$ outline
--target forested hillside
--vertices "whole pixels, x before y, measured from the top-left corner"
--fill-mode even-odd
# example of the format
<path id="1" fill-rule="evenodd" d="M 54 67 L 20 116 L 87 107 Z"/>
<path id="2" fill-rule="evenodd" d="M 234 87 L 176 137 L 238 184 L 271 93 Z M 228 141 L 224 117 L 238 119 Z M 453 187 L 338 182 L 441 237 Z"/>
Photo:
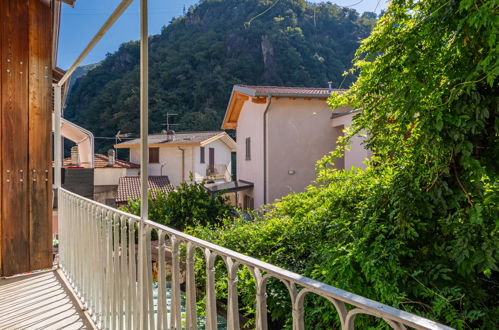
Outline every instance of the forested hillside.
<path id="1" fill-rule="evenodd" d="M 327 81 L 333 81 L 333 87 L 348 87 L 355 78 L 350 76 L 344 80 L 342 73 L 351 66 L 352 58 L 362 39 L 368 36 L 375 20 L 375 15 L 371 13 L 360 15 L 354 10 L 343 8 L 330 4 L 310 4 L 302 0 L 207 0 L 192 8 L 182 17 L 175 19 L 158 35 L 150 37 L 150 132 L 160 131 L 167 112 L 178 113 L 176 130 L 212 130 L 220 127 L 232 86 L 238 83 L 272 85 L 311 86 L 327 86 Z M 98 66 L 76 81 L 65 111 L 66 118 L 88 129 L 98 136 L 114 136 L 117 131 L 137 133 L 139 126 L 139 46 L 137 42 L 130 42 L 122 45 L 118 51 L 110 55 Z M 96 150 L 107 148 L 109 141 L 97 140 Z"/>

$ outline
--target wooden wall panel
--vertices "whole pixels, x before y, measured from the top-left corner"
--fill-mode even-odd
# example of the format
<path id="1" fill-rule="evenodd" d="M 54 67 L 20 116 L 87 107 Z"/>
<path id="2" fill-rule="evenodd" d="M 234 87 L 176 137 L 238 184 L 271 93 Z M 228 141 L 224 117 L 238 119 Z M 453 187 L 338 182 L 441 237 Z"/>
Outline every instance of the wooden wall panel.
<path id="1" fill-rule="evenodd" d="M 2 217 L 2 200 L 3 202 L 2 187 L 4 183 L 2 161 L 3 154 L 2 147 L 2 135 L 0 131 L 0 276 L 4 274 L 3 269 L 3 237 L 2 228 L 3 224 Z M 4 63 L 2 54 L 3 54 L 2 47 L 3 49 L 3 44 L 1 36 L 3 33 L 3 23 L 0 22 L 0 130 L 1 130 L 3 126 L 2 115 L 3 111 L 2 95 L 1 85 L 3 84 L 3 75 L 5 71 Z M 0 2 L 0 17 L 4 17 L 4 4 Z"/>
<path id="2" fill-rule="evenodd" d="M 28 41 L 28 0 L 2 0 L 1 39 L 2 47 L 1 60 L 3 64 L 1 88 L 2 98 L 2 124 L 1 131 L 3 180 L 2 185 L 2 250 L 4 257 L 2 258 L 4 275 L 9 275 L 31 270 L 30 263 L 28 201 L 28 184 L 27 180 L 28 164 L 28 54 L 29 50 Z"/>
<path id="3" fill-rule="evenodd" d="M 30 204 L 29 209 L 29 226 L 30 265 L 31 269 L 40 269 L 52 266 L 52 191 L 50 177 L 51 172 L 52 145 L 51 140 L 52 70 L 51 55 L 52 37 L 52 27 L 51 8 L 45 1 L 31 0 L 29 4 L 29 144 L 29 170 L 30 174 L 29 187 Z"/>

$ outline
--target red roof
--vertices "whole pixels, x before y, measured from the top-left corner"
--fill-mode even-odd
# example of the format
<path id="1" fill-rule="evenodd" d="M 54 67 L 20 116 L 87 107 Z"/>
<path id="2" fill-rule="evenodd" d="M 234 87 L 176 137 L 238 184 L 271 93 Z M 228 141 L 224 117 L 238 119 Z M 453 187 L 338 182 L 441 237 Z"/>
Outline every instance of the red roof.
<path id="1" fill-rule="evenodd" d="M 270 86 L 261 86 L 239 85 L 235 85 L 234 90 L 247 95 L 255 97 L 264 97 L 268 96 L 285 97 L 318 97 L 322 98 L 330 96 L 331 92 L 344 92 L 344 89 L 315 88 L 301 87 L 292 87 Z"/>
<path id="2" fill-rule="evenodd" d="M 94 168 L 140 168 L 140 165 L 123 160 L 116 159 L 114 164 L 113 166 L 109 166 L 109 160 L 108 156 L 101 154 L 95 154 L 94 157 Z M 72 166 L 71 159 L 72 158 L 66 158 L 65 157 L 63 167 Z"/>
<path id="3" fill-rule="evenodd" d="M 139 176 L 128 176 L 119 178 L 117 193 L 115 199 L 116 203 L 126 203 L 130 199 L 134 200 L 140 197 L 141 188 Z M 160 190 L 166 193 L 173 191 L 173 188 L 167 176 L 150 176 L 148 179 L 149 190 L 151 194 L 153 199 L 156 198 L 156 191 Z"/>

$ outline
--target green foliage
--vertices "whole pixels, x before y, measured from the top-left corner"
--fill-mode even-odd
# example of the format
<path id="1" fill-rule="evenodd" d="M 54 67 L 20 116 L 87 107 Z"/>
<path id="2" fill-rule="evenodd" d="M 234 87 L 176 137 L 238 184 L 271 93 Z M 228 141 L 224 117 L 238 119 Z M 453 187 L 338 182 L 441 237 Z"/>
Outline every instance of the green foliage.
<path id="1" fill-rule="evenodd" d="M 231 206 L 227 203 L 225 198 L 219 194 L 209 194 L 203 185 L 199 183 L 193 183 L 189 184 L 184 182 L 172 192 L 166 193 L 159 190 L 155 192 L 156 198 L 149 197 L 149 219 L 159 223 L 181 231 L 192 226 L 200 226 L 213 225 L 219 223 L 223 219 L 229 216 L 232 210 Z M 140 198 L 136 200 L 131 200 L 122 209 L 133 214 L 140 215 Z"/>
<path id="2" fill-rule="evenodd" d="M 348 93 L 334 96 L 328 101 L 332 108 L 347 105 L 362 109 L 344 143 L 355 133 L 367 133 L 367 146 L 375 153 L 366 170 L 336 171 L 330 166 L 339 153 L 335 151 L 319 162 L 317 180 L 305 193 L 288 195 L 253 222 L 236 221 L 214 228 L 196 228 L 194 233 L 199 236 L 335 286 L 456 327 L 490 329 L 496 328 L 499 317 L 499 238 L 499 163 L 497 87 L 497 3 L 491 0 L 475 1 L 394 1 L 356 54 L 355 65 L 361 74 Z M 315 299 L 307 299 L 306 326 L 315 330 L 338 327 L 331 304 Z M 284 289 L 275 288 L 269 292 L 269 309 L 282 326 L 289 326 L 288 295 Z M 382 328 L 384 323 L 366 317 L 359 320 L 359 329 L 374 325 Z M 249 304 L 253 292 L 241 287 L 242 301 Z"/>
<path id="3" fill-rule="evenodd" d="M 375 20 L 364 15 L 360 17 L 354 10 L 341 8 L 331 4 L 308 4 L 303 0 L 281 0 L 263 15 L 258 16 L 275 3 L 265 0 L 229 0 L 217 1 L 209 0 L 191 8 L 185 16 L 174 19 L 161 33 L 150 37 L 150 79 L 149 84 L 150 106 L 150 130 L 158 133 L 161 129 L 167 112 L 178 113 L 176 130 L 212 130 L 219 129 L 234 84 L 288 85 L 297 86 L 326 86 L 327 81 L 333 81 L 335 86 L 339 86 L 344 79 L 342 72 L 350 67 L 352 59 L 361 39 L 367 37 Z M 138 133 L 139 97 L 139 46 L 137 42 L 130 42 L 122 45 L 118 51 L 110 55 L 95 68 L 76 81 L 65 110 L 65 117 L 91 131 L 97 136 L 114 136 L 117 131 Z M 97 140 L 96 150 L 107 151 L 110 141 Z M 348 86 L 355 77 L 347 77 L 342 86 Z"/>

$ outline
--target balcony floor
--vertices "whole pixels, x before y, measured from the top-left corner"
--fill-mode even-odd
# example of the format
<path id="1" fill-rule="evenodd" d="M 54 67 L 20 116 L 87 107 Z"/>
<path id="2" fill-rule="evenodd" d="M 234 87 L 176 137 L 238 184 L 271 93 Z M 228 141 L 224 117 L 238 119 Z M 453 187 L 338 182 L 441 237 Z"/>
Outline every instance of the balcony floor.
<path id="1" fill-rule="evenodd" d="M 57 272 L 52 271 L 42 273 L 5 279 L 0 279 L 0 329 L 93 329 L 92 325 L 87 320 L 86 316 L 81 310 L 74 297 L 68 289 Z"/>

